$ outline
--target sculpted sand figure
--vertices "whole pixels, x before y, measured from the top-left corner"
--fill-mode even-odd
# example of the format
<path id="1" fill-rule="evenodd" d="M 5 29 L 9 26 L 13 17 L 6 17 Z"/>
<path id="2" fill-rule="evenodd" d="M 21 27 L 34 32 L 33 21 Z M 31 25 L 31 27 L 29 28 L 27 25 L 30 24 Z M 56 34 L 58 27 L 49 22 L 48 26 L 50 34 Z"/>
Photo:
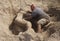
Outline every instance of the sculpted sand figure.
<path id="1" fill-rule="evenodd" d="M 32 25 L 31 24 L 31 23 L 23 18 L 23 12 L 22 12 L 18 13 L 18 14 L 10 26 L 10 28 L 13 34 L 17 35 L 18 34 L 20 33 L 18 32 L 23 32 L 29 29 L 29 27 L 30 29 Z"/>

